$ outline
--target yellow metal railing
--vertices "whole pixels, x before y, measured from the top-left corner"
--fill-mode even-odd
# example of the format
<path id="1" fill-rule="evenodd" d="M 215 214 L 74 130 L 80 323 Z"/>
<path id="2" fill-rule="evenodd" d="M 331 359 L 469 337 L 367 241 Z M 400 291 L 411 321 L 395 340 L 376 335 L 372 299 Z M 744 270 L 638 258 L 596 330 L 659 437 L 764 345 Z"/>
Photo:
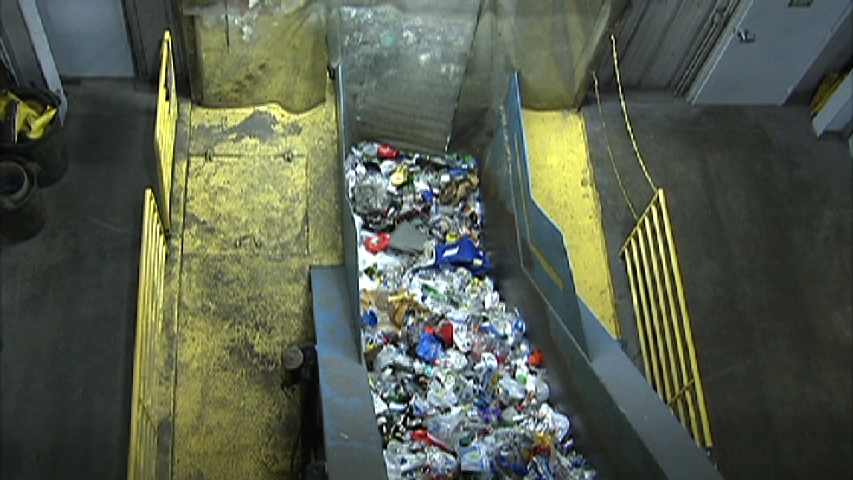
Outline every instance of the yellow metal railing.
<path id="1" fill-rule="evenodd" d="M 655 390 L 674 412 L 699 446 L 710 448 L 713 444 L 703 387 L 700 375 L 697 357 L 670 217 L 663 189 L 657 189 L 654 197 L 622 248 L 621 255 L 625 261 L 637 322 L 639 341 L 647 379 Z"/>
<path id="2" fill-rule="evenodd" d="M 158 200 L 163 223 L 167 231 L 170 229 L 170 208 L 173 164 L 178 111 L 178 101 L 170 32 L 166 30 L 164 34 L 161 55 L 161 66 L 159 75 L 158 94 L 154 139 L 158 173 Z"/>
<path id="3" fill-rule="evenodd" d="M 147 480 L 155 477 L 158 443 L 158 430 L 156 417 L 154 413 L 154 392 L 157 368 L 157 347 L 163 321 L 163 300 L 164 278 L 167 253 L 167 245 L 164 228 L 161 222 L 154 194 L 150 188 L 145 190 L 138 283 L 137 318 L 134 363 L 128 465 L 127 476 L 129 480 Z"/>

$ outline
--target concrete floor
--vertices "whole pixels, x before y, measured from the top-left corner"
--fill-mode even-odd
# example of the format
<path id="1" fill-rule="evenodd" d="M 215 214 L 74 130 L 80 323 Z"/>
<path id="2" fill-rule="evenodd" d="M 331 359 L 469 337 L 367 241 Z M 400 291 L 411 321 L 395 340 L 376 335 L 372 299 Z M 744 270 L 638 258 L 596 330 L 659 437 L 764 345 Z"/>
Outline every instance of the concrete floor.
<path id="1" fill-rule="evenodd" d="M 727 479 L 786 478 L 850 478 L 853 473 L 853 430 L 851 426 L 851 330 L 853 281 L 851 277 L 851 159 L 845 142 L 831 138 L 815 140 L 805 106 L 777 108 L 692 107 L 656 96 L 629 93 L 629 108 L 638 143 L 657 185 L 667 190 L 710 413 L 718 467 Z M 610 96 L 602 101 L 608 136 L 604 132 L 594 98 L 584 109 L 595 176 L 601 199 L 607 244 L 623 335 L 628 341 L 628 352 L 637 359 L 636 329 L 624 264 L 617 254 L 634 223 L 616 179 L 604 142 L 608 137 L 626 189 L 640 214 L 653 195 L 634 157 L 617 98 Z"/>
<path id="2" fill-rule="evenodd" d="M 70 106 L 64 133 L 70 156 L 70 168 L 60 183 L 41 191 L 48 214 L 44 230 L 35 238 L 19 244 L 0 242 L 0 289 L 2 293 L 2 352 L 0 356 L 0 430 L 2 437 L 0 476 L 5 479 L 66 478 L 117 479 L 126 476 L 126 466 L 136 300 L 136 282 L 143 187 L 148 184 L 143 159 L 153 159 L 152 136 L 156 95 L 135 90 L 132 82 L 90 82 L 66 87 Z"/>

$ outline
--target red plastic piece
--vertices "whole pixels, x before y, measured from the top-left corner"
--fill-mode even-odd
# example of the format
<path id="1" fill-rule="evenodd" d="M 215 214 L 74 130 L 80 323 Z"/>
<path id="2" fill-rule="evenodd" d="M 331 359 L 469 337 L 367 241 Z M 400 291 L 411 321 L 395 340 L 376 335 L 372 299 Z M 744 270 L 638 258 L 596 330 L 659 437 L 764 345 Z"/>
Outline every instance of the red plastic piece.
<path id="1" fill-rule="evenodd" d="M 530 450 L 530 456 L 533 457 L 541 455 L 550 456 L 550 447 L 548 446 L 533 446 Z"/>
<path id="2" fill-rule="evenodd" d="M 529 358 L 528 362 L 529 366 L 534 367 L 541 367 L 544 363 L 544 355 L 542 351 L 538 349 L 535 349 Z"/>
<path id="3" fill-rule="evenodd" d="M 441 340 L 446 348 L 453 345 L 453 325 L 448 322 L 444 322 L 439 328 L 437 333 L 437 337 Z"/>
<path id="4" fill-rule="evenodd" d="M 370 253 L 375 254 L 385 251 L 389 248 L 390 244 L 390 235 L 386 233 L 381 233 L 377 235 L 369 238 L 365 242 L 365 247 Z"/>
<path id="5" fill-rule="evenodd" d="M 387 159 L 393 159 L 397 158 L 399 154 L 399 150 L 395 149 L 388 145 L 381 145 L 378 152 L 380 158 Z"/>
<path id="6" fill-rule="evenodd" d="M 432 446 L 436 446 L 450 453 L 454 452 L 445 444 L 441 441 L 432 436 L 426 429 L 419 429 L 412 432 L 412 440 L 417 442 L 418 441 L 423 441 Z"/>

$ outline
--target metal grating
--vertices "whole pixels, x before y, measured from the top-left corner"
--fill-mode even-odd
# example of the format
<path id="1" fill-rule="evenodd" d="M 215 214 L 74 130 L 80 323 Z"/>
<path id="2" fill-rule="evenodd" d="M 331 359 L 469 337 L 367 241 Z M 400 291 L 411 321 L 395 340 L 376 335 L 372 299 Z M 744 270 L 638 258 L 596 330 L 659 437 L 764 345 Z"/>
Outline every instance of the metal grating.
<path id="1" fill-rule="evenodd" d="M 137 321 L 134 362 L 129 449 L 127 472 L 127 479 L 132 480 L 155 478 L 155 474 L 158 446 L 158 429 L 153 410 L 154 406 L 153 394 L 157 370 L 156 361 L 157 341 L 161 331 L 163 320 L 163 296 L 165 267 L 167 254 L 167 246 L 165 234 L 159 215 L 157 205 L 153 191 L 149 188 L 145 190 L 143 212 L 138 284 Z"/>
<path id="2" fill-rule="evenodd" d="M 170 230 L 170 211 L 172 172 L 178 112 L 178 100 L 172 50 L 171 33 L 167 30 L 164 34 L 162 45 L 155 129 L 154 136 L 155 150 L 157 158 L 158 193 L 159 205 L 163 224 L 166 230 Z"/>
<path id="3" fill-rule="evenodd" d="M 626 263 L 646 377 L 653 388 L 674 412 L 699 446 L 709 448 L 713 445 L 704 393 L 680 269 L 670 217 L 663 189 L 657 189 L 656 194 L 622 248 L 621 255 Z"/>

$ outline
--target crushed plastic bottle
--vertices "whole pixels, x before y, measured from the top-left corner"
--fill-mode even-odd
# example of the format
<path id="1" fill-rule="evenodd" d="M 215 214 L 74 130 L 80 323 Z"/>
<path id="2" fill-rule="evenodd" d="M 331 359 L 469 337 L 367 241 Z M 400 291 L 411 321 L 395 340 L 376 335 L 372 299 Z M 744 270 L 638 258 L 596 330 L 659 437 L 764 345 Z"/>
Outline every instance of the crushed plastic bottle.
<path id="1" fill-rule="evenodd" d="M 515 478 L 537 480 L 564 479 L 593 480 L 595 472 L 575 448 L 570 419 L 550 406 L 544 354 L 527 342 L 527 325 L 519 312 L 504 303 L 489 274 L 492 266 L 482 247 L 481 212 L 476 159 L 469 155 L 428 155 L 374 142 L 363 142 L 352 147 L 345 165 L 345 179 L 359 234 L 359 285 L 362 291 L 362 341 L 377 422 L 383 442 L 389 479 Z"/>

